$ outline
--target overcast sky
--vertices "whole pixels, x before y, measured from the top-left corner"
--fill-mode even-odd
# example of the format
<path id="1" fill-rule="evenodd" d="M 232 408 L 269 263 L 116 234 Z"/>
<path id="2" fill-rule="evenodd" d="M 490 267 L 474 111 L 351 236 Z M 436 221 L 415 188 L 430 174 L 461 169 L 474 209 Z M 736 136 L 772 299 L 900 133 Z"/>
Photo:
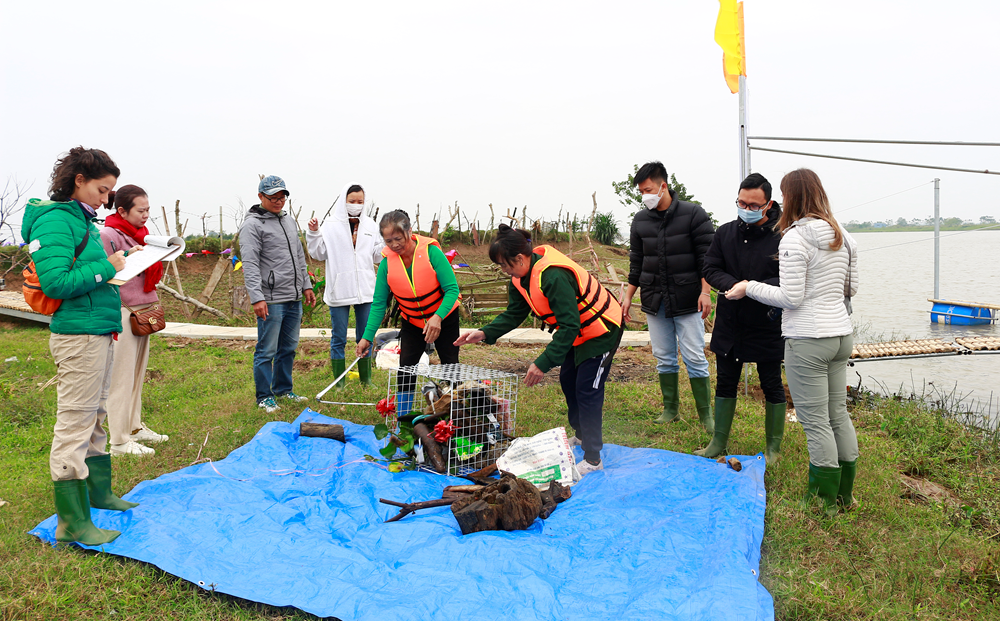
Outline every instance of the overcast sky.
<path id="1" fill-rule="evenodd" d="M 30 196 L 45 194 L 53 161 L 77 144 L 106 150 L 122 169 L 121 183 L 144 186 L 156 211 L 179 200 L 191 232 L 202 228 L 197 217 L 208 212 L 216 229 L 220 205 L 230 229 L 239 201 L 255 204 L 259 172 L 284 177 L 295 205 L 324 214 L 344 183 L 359 182 L 382 210 L 420 206 L 421 224 L 455 200 L 486 227 L 491 202 L 498 214 L 527 204 L 529 216 L 554 218 L 560 207 L 587 217 L 595 190 L 601 212 L 613 209 L 626 232 L 628 210 L 620 205 L 610 186 L 643 162 L 659 158 L 720 221 L 733 220 L 738 182 L 738 96 L 729 93 L 721 74 L 721 51 L 712 38 L 719 5 L 711 0 L 508 2 L 20 2 L 0 0 L 2 89 L 0 93 L 0 183 L 9 176 L 32 186 Z M 995 40 L 1000 4 L 993 2 L 745 0 L 751 135 L 1000 142 Z M 1000 216 L 999 177 L 856 163 L 755 152 L 752 166 L 777 184 L 784 173 L 804 165 L 818 171 L 842 220 L 928 217 L 933 211 L 932 178 L 942 178 L 942 216 Z M 760 146 L 1000 171 L 1000 148 L 879 146 L 754 142 Z"/>

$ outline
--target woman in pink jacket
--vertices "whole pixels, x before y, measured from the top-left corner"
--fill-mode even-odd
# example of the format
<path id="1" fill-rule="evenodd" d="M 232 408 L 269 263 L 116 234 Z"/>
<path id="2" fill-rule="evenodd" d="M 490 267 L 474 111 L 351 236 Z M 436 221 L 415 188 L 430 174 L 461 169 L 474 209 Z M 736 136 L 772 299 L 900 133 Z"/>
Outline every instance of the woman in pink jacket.
<path id="1" fill-rule="evenodd" d="M 122 322 L 123 330 L 115 344 L 111 383 L 107 406 L 112 455 L 135 455 L 152 454 L 156 451 L 139 442 L 154 443 L 166 441 L 169 436 L 155 433 L 141 421 L 141 402 L 143 383 L 149 357 L 149 336 L 137 336 L 132 333 L 129 318 L 131 310 L 140 311 L 159 302 L 155 286 L 163 276 L 163 263 L 156 263 L 143 273 L 120 286 Z M 150 213 L 148 197 L 143 189 L 134 185 L 126 185 L 113 193 L 106 207 L 116 210 L 105 219 L 105 227 L 101 232 L 101 238 L 107 254 L 144 244 L 148 230 L 145 225 Z"/>

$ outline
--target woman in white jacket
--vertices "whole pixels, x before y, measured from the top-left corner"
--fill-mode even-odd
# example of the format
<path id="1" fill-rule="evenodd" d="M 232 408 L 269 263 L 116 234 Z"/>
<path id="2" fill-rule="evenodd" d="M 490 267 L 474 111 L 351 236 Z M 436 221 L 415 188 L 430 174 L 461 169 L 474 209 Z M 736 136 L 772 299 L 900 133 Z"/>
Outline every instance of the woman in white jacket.
<path id="1" fill-rule="evenodd" d="M 785 369 L 797 416 L 805 431 L 810 459 L 807 501 L 819 496 L 828 515 L 839 512 L 838 505 L 849 509 L 853 503 L 853 489 L 859 452 L 856 434 L 846 407 L 846 367 L 853 348 L 853 328 L 849 314 L 849 298 L 856 293 L 858 285 L 856 243 L 839 225 L 832 214 L 827 196 L 817 175 L 812 170 L 800 169 L 787 174 L 781 181 L 784 211 L 777 224 L 783 236 L 779 246 L 779 287 L 753 281 L 737 283 L 726 295 L 728 299 L 739 299 L 746 295 L 762 303 L 782 308 L 782 333 L 785 339 Z"/>
<path id="2" fill-rule="evenodd" d="M 346 184 L 337 199 L 330 218 L 320 227 L 315 217 L 308 222 L 306 237 L 308 250 L 312 257 L 326 262 L 326 278 L 324 301 L 329 308 L 331 317 L 331 362 L 334 378 L 345 370 L 345 352 L 350 306 L 355 308 L 356 340 L 360 340 L 367 324 L 375 286 L 376 266 L 381 260 L 381 251 L 384 244 L 376 223 L 363 212 L 365 193 L 360 185 Z M 371 358 L 366 357 L 357 363 L 361 384 L 371 384 Z M 345 381 L 341 380 L 336 387 L 343 387 Z"/>

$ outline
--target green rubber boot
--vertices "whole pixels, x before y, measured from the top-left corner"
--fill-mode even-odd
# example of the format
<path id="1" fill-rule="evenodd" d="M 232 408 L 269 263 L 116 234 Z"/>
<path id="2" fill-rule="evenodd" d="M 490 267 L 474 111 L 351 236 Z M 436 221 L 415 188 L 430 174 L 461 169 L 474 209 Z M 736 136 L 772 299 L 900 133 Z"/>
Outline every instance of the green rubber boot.
<path id="1" fill-rule="evenodd" d="M 711 397 L 711 383 L 709 377 L 697 378 L 693 377 L 689 377 L 693 397 L 695 401 L 699 419 L 709 436 L 714 435 L 714 424 L 715 426 Z"/>
<path id="2" fill-rule="evenodd" d="M 656 420 L 656 422 L 666 423 L 675 422 L 680 420 L 679 414 L 678 373 L 659 373 L 659 379 L 662 396 L 663 410 L 661 414 Z"/>
<path id="3" fill-rule="evenodd" d="M 780 457 L 780 447 L 783 436 L 786 419 L 787 402 L 778 404 L 765 402 L 765 435 L 766 439 L 765 454 L 766 462 L 769 466 L 777 463 Z"/>
<path id="4" fill-rule="evenodd" d="M 837 501 L 840 506 L 848 511 L 854 504 L 853 490 L 856 473 L 856 460 L 850 462 L 840 461 L 841 471 L 841 477 L 837 497 Z"/>
<path id="5" fill-rule="evenodd" d="M 359 379 L 361 384 L 366 386 L 371 385 L 371 357 L 366 357 L 359 360 L 357 366 L 359 374 Z"/>
<path id="6" fill-rule="evenodd" d="M 838 514 L 839 510 L 837 503 L 837 498 L 840 488 L 842 471 L 841 467 L 820 467 L 809 463 L 809 469 L 808 490 L 802 501 L 808 506 L 817 498 L 822 501 L 823 510 L 826 515 L 832 517 Z"/>
<path id="7" fill-rule="evenodd" d="M 91 507 L 110 510 L 125 511 L 135 507 L 140 504 L 126 501 L 116 496 L 111 489 L 112 476 L 111 465 L 111 456 L 107 454 L 86 458 L 85 462 L 89 469 L 89 475 L 86 480 L 89 496 L 89 503 Z"/>
<path id="8" fill-rule="evenodd" d="M 725 398 L 715 397 L 714 432 L 710 443 L 706 448 L 694 451 L 694 454 L 708 458 L 714 458 L 725 453 L 737 403 L 737 398 Z"/>
<path id="9" fill-rule="evenodd" d="M 86 545 L 95 546 L 111 542 L 120 535 L 120 531 L 99 529 L 92 522 L 86 481 L 77 479 L 53 482 L 54 494 L 54 500 L 58 522 L 56 530 L 56 541 L 61 542 L 78 542 Z"/>
<path id="10" fill-rule="evenodd" d="M 334 378 L 339 377 L 345 371 L 346 363 L 344 359 L 331 359 L 331 365 Z M 335 384 L 335 388 L 340 389 L 344 388 L 346 384 L 346 379 L 342 379 Z"/>

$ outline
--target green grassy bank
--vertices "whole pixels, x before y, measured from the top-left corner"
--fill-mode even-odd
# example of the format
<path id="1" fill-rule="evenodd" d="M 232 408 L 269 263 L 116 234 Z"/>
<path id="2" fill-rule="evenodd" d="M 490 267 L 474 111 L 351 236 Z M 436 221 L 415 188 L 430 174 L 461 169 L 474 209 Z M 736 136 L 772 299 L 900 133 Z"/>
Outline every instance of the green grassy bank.
<path id="1" fill-rule="evenodd" d="M 977 434 L 912 402 L 859 395 L 852 410 L 862 451 L 856 493 L 861 506 L 832 520 L 799 507 L 797 501 L 806 487 L 807 450 L 800 425 L 788 424 L 782 461 L 766 473 L 768 498 L 760 580 L 774 596 L 778 619 L 1000 619 L 1000 449 L 995 435 Z M 293 609 L 275 608 L 212 593 L 139 562 L 62 546 L 56 550 L 25 533 L 53 512 L 47 464 L 55 407 L 55 387 L 38 388 L 55 374 L 44 328 L 0 322 L 0 360 L 16 356 L 17 362 L 0 363 L 0 498 L 7 503 L 0 507 L 0 619 L 296 619 L 312 617 Z M 266 416 L 252 401 L 251 343 L 239 341 L 192 341 L 154 337 L 145 396 L 144 421 L 171 438 L 151 457 L 115 459 L 115 490 L 124 493 L 140 482 L 190 465 L 199 455 L 218 460 L 250 440 L 266 421 L 294 419 L 297 407 Z M 607 388 L 605 438 L 606 442 L 687 452 L 706 444 L 687 391 L 683 391 L 682 422 L 666 426 L 654 424 L 659 398 L 649 349 L 619 352 Z M 554 374 L 538 387 L 519 390 L 517 433 L 525 436 L 565 423 L 565 406 Z M 303 342 L 296 364 L 296 391 L 313 396 L 330 382 L 325 342 Z M 741 399 L 729 451 L 750 455 L 763 449 L 762 405 L 751 396 Z M 463 362 L 515 370 L 524 369 L 539 351 L 535 347 L 464 347 Z M 386 373 L 375 372 L 376 387 L 363 389 L 354 383 L 343 394 L 347 400 L 373 401 L 383 396 Z M 375 411 L 324 406 L 322 413 L 372 425 L 380 418 Z"/>

